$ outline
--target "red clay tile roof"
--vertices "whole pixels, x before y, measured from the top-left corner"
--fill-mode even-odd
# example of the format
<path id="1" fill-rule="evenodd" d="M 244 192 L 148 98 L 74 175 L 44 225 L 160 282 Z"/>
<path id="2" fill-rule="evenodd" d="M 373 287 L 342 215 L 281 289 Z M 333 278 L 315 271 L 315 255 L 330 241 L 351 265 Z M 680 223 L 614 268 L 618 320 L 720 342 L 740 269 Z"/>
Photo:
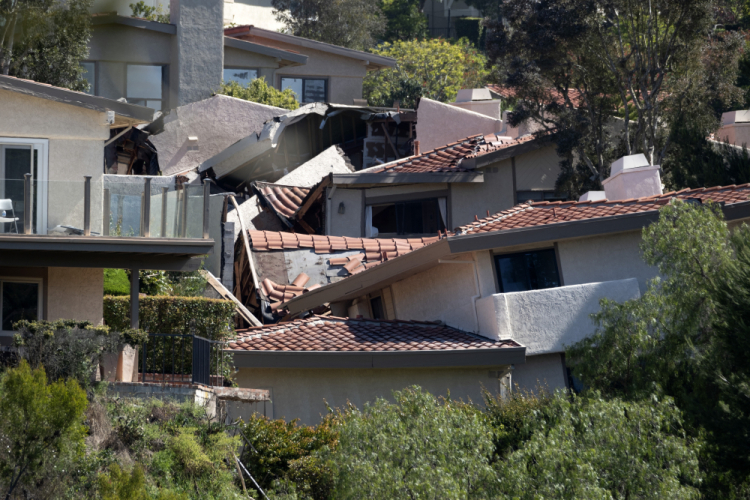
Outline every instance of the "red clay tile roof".
<path id="1" fill-rule="evenodd" d="M 451 172 L 468 172 L 474 169 L 462 166 L 462 160 L 469 158 L 474 158 L 492 152 L 534 140 L 536 136 L 530 135 L 515 139 L 489 134 L 471 136 L 426 152 L 389 163 L 376 168 L 367 169 L 366 173 L 428 173 Z"/>
<path id="2" fill-rule="evenodd" d="M 496 341 L 447 326 L 433 323 L 409 321 L 400 321 L 364 320 L 317 316 L 285 323 L 252 328 L 237 331 L 237 337 L 228 343 L 228 349 L 240 351 L 363 352 L 442 351 L 496 349 L 518 347 L 523 346 L 511 340 Z"/>
<path id="3" fill-rule="evenodd" d="M 282 303 L 302 294 L 306 292 L 320 287 L 322 285 L 316 284 L 309 287 L 305 286 L 310 278 L 305 273 L 301 273 L 290 285 L 280 285 L 268 279 L 264 279 L 261 284 L 265 297 L 277 301 L 270 304 L 271 310 L 276 311 L 281 307 Z"/>
<path id="4" fill-rule="evenodd" d="M 734 185 L 709 188 L 687 189 L 644 198 L 613 201 L 559 202 L 531 202 L 519 204 L 510 209 L 476 221 L 474 223 L 457 228 L 456 234 L 473 234 L 589 219 L 652 211 L 656 210 L 669 203 L 672 198 L 689 199 L 699 199 L 703 202 L 710 200 L 719 203 L 724 202 L 729 204 L 747 201 L 750 196 L 750 183 L 738 186 Z"/>
<path id="5" fill-rule="evenodd" d="M 302 187 L 282 185 L 257 181 L 253 183 L 257 190 L 270 205 L 279 213 L 287 217 L 291 217 L 295 215 L 300 208 L 306 196 L 310 193 L 311 189 Z"/>

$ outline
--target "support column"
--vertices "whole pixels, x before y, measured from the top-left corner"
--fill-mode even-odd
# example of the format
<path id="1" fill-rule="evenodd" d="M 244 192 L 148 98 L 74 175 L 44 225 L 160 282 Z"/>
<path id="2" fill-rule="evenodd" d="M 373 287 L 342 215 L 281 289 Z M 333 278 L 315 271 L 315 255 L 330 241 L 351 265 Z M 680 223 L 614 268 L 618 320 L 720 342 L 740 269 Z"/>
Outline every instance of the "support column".
<path id="1" fill-rule="evenodd" d="M 131 328 L 135 329 L 139 328 L 139 269 L 133 268 L 131 271 L 130 302 L 131 312 Z"/>

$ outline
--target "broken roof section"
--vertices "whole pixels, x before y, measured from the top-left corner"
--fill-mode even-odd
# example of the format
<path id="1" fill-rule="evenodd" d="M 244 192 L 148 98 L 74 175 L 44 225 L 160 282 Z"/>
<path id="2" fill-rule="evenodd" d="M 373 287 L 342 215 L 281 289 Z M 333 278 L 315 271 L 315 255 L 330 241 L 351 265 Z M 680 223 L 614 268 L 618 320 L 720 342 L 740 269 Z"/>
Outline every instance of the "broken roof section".
<path id="1" fill-rule="evenodd" d="M 164 175 L 172 175 L 194 169 L 199 164 L 223 151 L 234 143 L 243 138 L 260 131 L 268 120 L 286 114 L 288 110 L 222 95 L 215 95 L 210 98 L 175 108 L 146 129 L 152 133 L 150 140 L 158 150 L 160 168 Z"/>
<path id="2" fill-rule="evenodd" d="M 289 230 L 315 234 L 319 232 L 324 225 L 324 218 L 323 199 L 326 187 L 331 185 L 332 175 L 324 177 L 314 188 L 309 188 L 256 181 L 251 184 L 252 191 L 259 199 L 262 206 L 274 212 L 280 220 Z"/>
<path id="3" fill-rule="evenodd" d="M 335 145 L 342 149 L 356 169 L 367 165 L 366 161 L 375 161 L 365 149 L 365 142 L 380 133 L 384 160 L 406 156 L 411 152 L 412 123 L 416 118 L 413 112 L 405 111 L 399 113 L 392 110 L 370 107 L 312 103 L 270 120 L 256 133 L 251 133 L 200 164 L 199 171 L 235 188 L 241 188 L 256 180 L 273 182 Z M 386 141 L 397 142 L 390 150 L 385 148 Z M 398 137 L 403 137 L 399 148 Z"/>

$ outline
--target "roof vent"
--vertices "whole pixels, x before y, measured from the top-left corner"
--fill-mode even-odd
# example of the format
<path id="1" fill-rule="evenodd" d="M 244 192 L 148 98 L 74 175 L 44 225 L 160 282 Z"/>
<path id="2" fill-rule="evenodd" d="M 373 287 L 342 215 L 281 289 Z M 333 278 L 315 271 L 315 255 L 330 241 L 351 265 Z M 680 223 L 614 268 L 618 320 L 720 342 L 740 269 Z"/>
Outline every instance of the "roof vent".
<path id="1" fill-rule="evenodd" d="M 612 164 L 610 177 L 602 182 L 605 192 L 606 199 L 612 201 L 646 197 L 663 194 L 663 188 L 660 178 L 659 165 L 650 165 L 644 154 L 623 156 Z"/>

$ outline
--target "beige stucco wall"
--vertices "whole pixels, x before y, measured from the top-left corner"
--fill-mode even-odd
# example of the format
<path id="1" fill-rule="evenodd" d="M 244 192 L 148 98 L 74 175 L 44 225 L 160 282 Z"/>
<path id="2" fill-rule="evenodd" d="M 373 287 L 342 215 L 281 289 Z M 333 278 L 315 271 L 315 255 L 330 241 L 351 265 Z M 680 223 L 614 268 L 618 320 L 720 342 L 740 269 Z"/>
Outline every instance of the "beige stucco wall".
<path id="1" fill-rule="evenodd" d="M 558 250 L 563 280 L 565 285 L 571 285 L 633 278 L 637 278 L 641 294 L 646 291 L 648 281 L 655 277 L 658 273 L 657 269 L 648 265 L 643 261 L 640 247 L 641 241 L 641 231 L 631 231 L 631 232 L 566 241 L 558 243 Z"/>
<path id="2" fill-rule="evenodd" d="M 364 236 L 362 227 L 363 223 L 363 190 L 359 189 L 345 189 L 337 188 L 331 199 L 328 203 L 328 217 L 327 234 L 339 236 L 360 237 Z M 338 213 L 339 207 L 343 201 L 346 213 L 342 214 Z"/>
<path id="3" fill-rule="evenodd" d="M 530 391 L 536 392 L 538 388 L 545 389 L 553 392 L 558 389 L 565 389 L 567 377 L 562 355 L 558 353 L 549 354 L 526 357 L 526 363 L 514 366 L 511 377 L 511 382 L 514 390 Z"/>
<path id="4" fill-rule="evenodd" d="M 421 98 L 417 112 L 418 118 L 416 126 L 416 134 L 420 144 L 420 151 L 425 152 L 476 134 L 491 134 L 502 130 L 502 121 L 498 119 L 426 98 Z"/>
<path id="5" fill-rule="evenodd" d="M 48 190 L 48 228 L 63 224 L 83 228 L 83 211 L 84 175 L 92 176 L 92 231 L 101 232 L 101 196 L 103 169 L 103 143 L 109 136 L 109 127 L 106 122 L 106 114 L 92 110 L 8 91 L 0 91 L 0 108 L 2 115 L 0 122 L 0 138 L 31 138 L 48 140 L 48 174 L 49 184 L 40 188 Z"/>
<path id="6" fill-rule="evenodd" d="M 491 214 L 513 207 L 514 202 L 512 161 L 508 159 L 483 168 L 484 176 L 484 183 L 473 183 L 451 184 L 452 225 L 456 227 L 473 222 L 475 215 L 481 218 L 486 217 L 488 209 Z"/>
<path id="7" fill-rule="evenodd" d="M 552 145 L 521 155 L 516 157 L 516 187 L 518 191 L 535 190 L 554 190 L 556 181 L 560 170 L 559 165 L 560 159 L 556 152 L 556 147 Z M 520 202 L 525 200 L 517 200 Z"/>
<path id="8" fill-rule="evenodd" d="M 88 320 L 97 325 L 103 323 L 103 270 L 86 268 L 57 268 L 53 267 L 48 269 L 47 298 L 47 319 L 52 321 L 58 319 L 67 319 Z"/>
<path id="9" fill-rule="evenodd" d="M 344 407 L 348 401 L 361 408 L 365 402 L 372 401 L 379 397 L 392 399 L 392 392 L 417 384 L 434 395 L 447 395 L 449 389 L 452 398 L 482 402 L 482 386 L 494 394 L 500 390 L 499 380 L 490 376 L 489 371 L 503 370 L 502 366 L 489 367 L 457 368 L 404 369 L 258 369 L 243 368 L 238 371 L 237 380 L 239 387 L 271 390 L 272 412 L 266 407 L 266 415 L 272 413 L 272 418 L 300 419 L 303 424 L 316 424 L 327 411 L 326 402 L 332 407 Z M 248 415 L 230 415 L 234 417 Z"/>

